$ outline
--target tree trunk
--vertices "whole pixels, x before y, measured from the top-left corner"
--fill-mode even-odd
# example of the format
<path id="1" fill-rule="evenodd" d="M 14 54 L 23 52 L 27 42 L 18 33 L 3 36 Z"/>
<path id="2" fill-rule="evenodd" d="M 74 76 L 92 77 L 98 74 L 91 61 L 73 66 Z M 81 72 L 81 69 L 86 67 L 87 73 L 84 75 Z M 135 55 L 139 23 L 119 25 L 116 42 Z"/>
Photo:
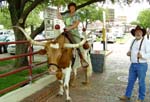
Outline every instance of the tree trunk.
<path id="1" fill-rule="evenodd" d="M 28 52 L 28 45 L 30 44 L 26 43 L 22 43 L 24 44 L 16 44 L 16 55 L 25 54 Z M 15 60 L 15 62 L 14 66 L 17 68 L 19 68 L 19 67 L 28 65 L 28 60 L 27 56 L 23 57 L 20 57 Z M 16 41 L 25 41 L 26 40 L 24 34 L 17 29 L 15 31 L 15 35 Z"/>
<path id="2" fill-rule="evenodd" d="M 28 64 L 28 60 L 27 56 L 23 57 L 20 57 L 15 60 L 15 62 L 14 66 L 17 68 L 24 66 L 27 66 Z M 26 51 L 27 49 L 27 45 L 22 44 L 18 44 L 16 47 L 16 54 L 23 54 L 28 52 Z"/>

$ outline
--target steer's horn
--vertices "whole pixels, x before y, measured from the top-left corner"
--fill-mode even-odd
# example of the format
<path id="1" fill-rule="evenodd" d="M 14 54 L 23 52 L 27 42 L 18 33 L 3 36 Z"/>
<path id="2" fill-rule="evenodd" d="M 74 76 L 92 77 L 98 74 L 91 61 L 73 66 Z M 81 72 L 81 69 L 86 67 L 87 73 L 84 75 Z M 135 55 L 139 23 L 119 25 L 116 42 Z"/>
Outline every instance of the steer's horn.
<path id="1" fill-rule="evenodd" d="M 71 48 L 77 48 L 83 45 L 87 40 L 88 35 L 92 33 L 90 32 L 86 35 L 85 35 L 84 39 L 79 43 L 75 44 L 71 44 L 67 43 L 64 44 L 64 47 Z"/>
<path id="2" fill-rule="evenodd" d="M 25 31 L 24 29 L 18 26 L 12 26 L 15 27 L 22 31 L 29 42 L 34 45 L 38 45 L 45 46 L 46 42 L 41 42 L 33 40 Z"/>

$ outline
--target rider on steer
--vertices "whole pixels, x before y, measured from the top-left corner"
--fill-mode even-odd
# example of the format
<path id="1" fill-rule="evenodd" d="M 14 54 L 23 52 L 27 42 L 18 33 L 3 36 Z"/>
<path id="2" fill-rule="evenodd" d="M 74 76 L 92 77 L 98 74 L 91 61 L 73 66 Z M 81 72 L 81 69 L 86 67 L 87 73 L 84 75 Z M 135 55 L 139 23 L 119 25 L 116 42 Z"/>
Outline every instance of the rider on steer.
<path id="1" fill-rule="evenodd" d="M 62 16 L 59 11 L 59 7 L 57 8 L 58 10 L 58 18 L 63 20 L 65 24 L 65 27 L 64 32 L 63 32 L 70 41 L 72 43 L 77 43 L 81 41 L 81 38 L 78 30 L 78 26 L 80 22 L 80 18 L 76 11 L 76 7 L 77 8 L 75 3 L 72 2 L 68 4 L 68 8 L 69 12 Z M 77 48 L 77 51 L 79 55 L 80 59 L 81 65 L 83 68 L 87 68 L 89 65 L 84 58 L 83 53 L 83 47 L 79 47 L 81 48 Z"/>

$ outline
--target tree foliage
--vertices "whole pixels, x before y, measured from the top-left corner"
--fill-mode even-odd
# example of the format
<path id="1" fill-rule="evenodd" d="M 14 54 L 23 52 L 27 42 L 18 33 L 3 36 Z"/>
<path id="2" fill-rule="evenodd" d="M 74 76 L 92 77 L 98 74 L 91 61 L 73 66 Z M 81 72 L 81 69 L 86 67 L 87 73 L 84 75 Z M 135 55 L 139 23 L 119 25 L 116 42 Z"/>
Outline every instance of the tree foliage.
<path id="1" fill-rule="evenodd" d="M 0 15 L 0 24 L 4 26 L 4 28 L 10 28 L 11 26 L 11 21 L 10 14 L 7 8 L 3 8 L 3 10 L 1 10 Z"/>
<path id="2" fill-rule="evenodd" d="M 150 9 L 146 9 L 142 11 L 141 11 L 138 16 L 137 20 L 139 24 L 140 25 L 145 28 L 150 28 Z"/>
<path id="3" fill-rule="evenodd" d="M 101 20 L 102 22 L 102 13 L 104 9 L 99 7 L 96 8 L 95 6 L 96 6 L 95 4 L 88 6 L 87 6 L 83 8 L 82 8 L 78 11 L 80 15 L 82 24 L 83 22 L 87 22 L 86 23 L 84 26 L 86 28 L 88 24 L 92 22 L 92 21 Z"/>
<path id="4" fill-rule="evenodd" d="M 25 26 L 28 27 L 32 25 L 36 26 L 34 27 L 40 26 L 38 25 L 42 23 L 42 19 L 41 19 L 38 17 L 40 12 L 40 10 L 36 10 L 38 9 L 35 10 L 31 12 L 33 13 L 30 13 L 27 19 L 26 24 Z M 9 29 L 12 28 L 11 20 L 10 15 L 10 14 L 7 8 L 4 9 L 4 7 L 0 13 L 0 17 L 1 21 L 0 19 L 0 24 L 4 25 L 4 29 L 5 28 Z"/>
<path id="5" fill-rule="evenodd" d="M 32 25 L 34 25 L 34 27 L 38 27 L 42 22 L 42 19 L 40 17 L 40 12 L 43 10 L 41 6 L 38 6 L 36 9 L 31 12 L 27 18 L 27 22 L 26 20 L 27 24 L 26 22 L 26 27 L 28 27 Z"/>

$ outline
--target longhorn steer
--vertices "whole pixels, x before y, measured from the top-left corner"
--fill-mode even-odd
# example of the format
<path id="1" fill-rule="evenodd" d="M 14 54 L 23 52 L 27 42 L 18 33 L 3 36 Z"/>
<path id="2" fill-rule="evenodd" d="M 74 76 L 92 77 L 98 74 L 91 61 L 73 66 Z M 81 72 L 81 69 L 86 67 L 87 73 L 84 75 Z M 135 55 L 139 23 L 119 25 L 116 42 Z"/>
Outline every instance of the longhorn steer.
<path id="1" fill-rule="evenodd" d="M 45 42 L 40 42 L 32 40 L 30 36 L 27 34 L 26 33 L 21 27 L 16 27 L 18 28 L 23 32 L 29 42 L 35 45 L 40 45 L 45 47 L 45 49 L 43 50 L 47 55 L 48 59 L 49 71 L 51 73 L 56 74 L 56 76 L 60 83 L 60 89 L 58 95 L 63 95 L 65 89 L 66 97 L 67 102 L 70 102 L 71 100 L 71 98 L 69 94 L 69 84 L 71 72 L 72 69 L 71 69 L 73 53 L 73 48 L 76 48 L 82 46 L 86 41 L 86 36 L 80 43 L 76 44 L 70 44 L 69 40 L 65 37 L 63 33 L 54 40 L 49 40 Z"/>

